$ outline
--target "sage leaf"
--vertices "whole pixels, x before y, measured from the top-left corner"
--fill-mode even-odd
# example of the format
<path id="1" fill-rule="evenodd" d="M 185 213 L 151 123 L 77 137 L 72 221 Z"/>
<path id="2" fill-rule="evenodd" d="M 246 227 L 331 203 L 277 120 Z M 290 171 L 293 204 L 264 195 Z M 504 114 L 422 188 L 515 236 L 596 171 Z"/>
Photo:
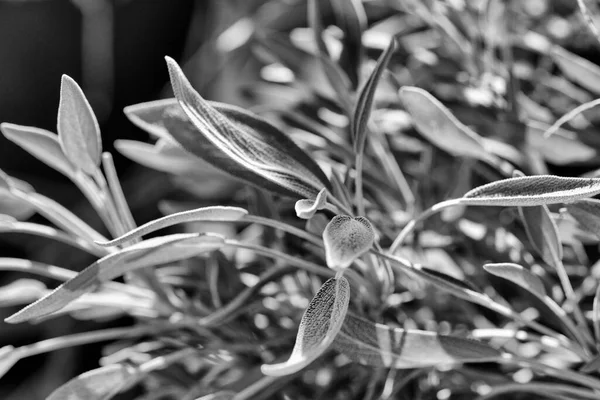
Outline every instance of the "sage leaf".
<path id="1" fill-rule="evenodd" d="M 19 279 L 11 283 L 0 287 L 0 307 L 9 307 L 26 304 L 36 300 L 46 294 L 48 290 L 43 282 L 35 279 Z"/>
<path id="2" fill-rule="evenodd" d="M 158 139 L 174 140 L 167 129 L 164 124 L 164 116 L 166 111 L 174 107 L 179 108 L 177 99 L 173 98 L 164 99 L 142 103 L 125 107 L 123 111 L 129 120 L 135 125 L 141 129 L 149 133 L 153 136 Z"/>
<path id="3" fill-rule="evenodd" d="M 282 376 L 292 374 L 306 367 L 324 353 L 331 345 L 342 327 L 347 312 L 350 296 L 350 287 L 348 282 L 343 276 L 338 278 L 331 278 L 324 283 L 309 304 L 301 320 L 295 344 L 290 357 L 286 362 L 261 366 L 261 370 L 265 375 L 276 376 Z"/>
<path id="4" fill-rule="evenodd" d="M 219 392 L 206 395 L 196 399 L 197 400 L 233 400 L 235 397 L 236 393 L 231 391 L 219 391 Z"/>
<path id="5" fill-rule="evenodd" d="M 327 196 L 327 189 L 322 189 L 314 200 L 308 199 L 304 199 L 298 200 L 295 204 L 295 210 L 298 217 L 304 219 L 309 219 L 313 217 L 316 212 L 324 208 L 326 204 Z"/>
<path id="6" fill-rule="evenodd" d="M 361 0 L 333 0 L 331 3 L 337 22 L 344 33 L 343 38 L 343 50 L 340 56 L 339 62 L 355 87 L 358 85 L 359 73 L 362 63 L 364 52 L 362 42 L 363 38 L 363 34 L 367 27 L 367 15 Z"/>
<path id="7" fill-rule="evenodd" d="M 127 387 L 136 376 L 136 371 L 133 367 L 121 364 L 111 364 L 95 369 L 86 372 L 72 379 L 52 392 L 45 400 L 106 400 L 111 398 Z"/>
<path id="8" fill-rule="evenodd" d="M 326 262 L 329 267 L 333 269 L 344 269 L 351 265 L 353 261 L 365 253 L 372 247 L 375 237 L 374 229 L 369 220 L 364 217 L 353 217 L 345 215 L 337 215 L 328 223 L 323 233 L 323 237 L 326 256 Z"/>
<path id="9" fill-rule="evenodd" d="M 568 165 L 572 163 L 583 162 L 588 161 L 597 155 L 596 150 L 580 141 L 575 133 L 559 127 L 556 133 L 550 136 L 544 136 L 550 126 L 546 124 L 534 121 L 529 121 L 527 125 L 527 135 L 528 143 L 534 148 L 549 162 L 556 165 Z"/>
<path id="10" fill-rule="evenodd" d="M 68 177 L 73 177 L 75 173 L 75 169 L 73 165 L 67 158 L 63 152 L 57 135 L 49 131 L 38 128 L 7 123 L 1 123 L 0 129 L 5 137 L 47 165 Z"/>
<path id="11" fill-rule="evenodd" d="M 555 266 L 558 261 L 562 260 L 563 250 L 557 227 L 546 205 L 531 207 L 519 207 L 519 213 L 524 224 L 529 241 L 544 261 L 549 265 Z"/>
<path id="12" fill-rule="evenodd" d="M 554 46 L 551 53 L 554 60 L 565 75 L 570 79 L 585 88 L 596 94 L 600 94 L 600 67 L 588 60 L 581 57 L 558 46 Z"/>
<path id="13" fill-rule="evenodd" d="M 248 210 L 238 207 L 216 206 L 210 206 L 208 207 L 198 208 L 191 210 L 174 213 L 149 222 L 119 237 L 107 242 L 101 243 L 97 243 L 104 247 L 116 246 L 164 228 L 172 226 L 177 224 L 191 222 L 205 222 L 236 221 L 241 219 L 248 214 Z"/>
<path id="14" fill-rule="evenodd" d="M 102 145 L 99 124 L 89 103 L 79 85 L 67 75 L 63 75 L 61 83 L 60 100 L 57 125 L 58 135 L 62 150 L 71 163 L 90 175 L 95 174 L 101 161 Z"/>
<path id="15" fill-rule="evenodd" d="M 323 187 L 330 188 L 329 182 L 317 164 L 290 139 L 268 122 L 243 110 L 229 105 L 229 112 L 236 117 L 230 119 L 207 102 L 195 91 L 175 61 L 167 57 L 172 86 L 181 107 L 196 128 L 193 137 L 186 135 L 179 136 L 174 131 L 175 138 L 189 151 L 201 157 L 203 153 L 198 146 L 197 136 L 202 136 L 230 158 L 230 160 L 277 186 L 292 196 L 300 195 L 306 198 L 315 197 Z"/>
<path id="16" fill-rule="evenodd" d="M 353 113 L 353 117 L 351 123 L 351 129 L 354 140 L 354 146 L 355 152 L 362 152 L 364 148 L 367 134 L 367 125 L 371 114 L 376 88 L 392 56 L 396 49 L 396 37 L 393 37 L 388 46 L 380 56 L 373 71 L 360 90 Z"/>
<path id="17" fill-rule="evenodd" d="M 461 157 L 468 157 L 480 160 L 489 160 L 489 155 L 486 150 L 480 136 L 457 119 L 439 100 L 423 89 L 404 86 L 399 93 L 407 112 L 411 115 L 417 131 L 435 146 L 454 156 Z"/>
<path id="18" fill-rule="evenodd" d="M 19 351 L 11 345 L 7 345 L 0 348 L 0 378 L 4 376 L 20 359 L 19 355 Z"/>
<path id="19" fill-rule="evenodd" d="M 419 368 L 444 364 L 490 362 L 499 360 L 503 355 L 500 351 L 486 344 L 475 340 L 420 330 L 407 330 L 399 328 L 392 328 L 388 326 L 366 320 L 349 312 L 339 333 L 334 342 L 334 348 L 356 362 L 369 366 L 402 369 Z"/>
<path id="20" fill-rule="evenodd" d="M 19 323 L 49 315 L 63 308 L 84 294 L 95 290 L 103 283 L 140 268 L 179 261 L 218 249 L 224 245 L 224 240 L 221 236 L 202 234 L 174 234 L 146 240 L 119 251 L 106 256 L 95 262 L 42 298 L 10 316 L 5 321 L 9 323 Z"/>
<path id="21" fill-rule="evenodd" d="M 460 199 L 461 203 L 469 205 L 498 206 L 518 206 L 525 207 L 559 203 L 570 202 L 595 195 L 600 193 L 600 179 L 592 178 L 561 177 L 550 175 L 536 175 L 521 177 L 509 178 L 497 181 L 475 188 L 468 192 Z"/>
<path id="22" fill-rule="evenodd" d="M 584 199 L 565 205 L 568 211 L 581 226 L 585 230 L 596 235 L 600 240 L 600 201 L 595 199 Z"/>
<path id="23" fill-rule="evenodd" d="M 484 269 L 489 273 L 493 275 L 517 284 L 517 285 L 543 299 L 547 295 L 545 287 L 541 279 L 520 265 L 511 263 L 498 263 L 496 264 L 488 264 L 484 265 Z"/>

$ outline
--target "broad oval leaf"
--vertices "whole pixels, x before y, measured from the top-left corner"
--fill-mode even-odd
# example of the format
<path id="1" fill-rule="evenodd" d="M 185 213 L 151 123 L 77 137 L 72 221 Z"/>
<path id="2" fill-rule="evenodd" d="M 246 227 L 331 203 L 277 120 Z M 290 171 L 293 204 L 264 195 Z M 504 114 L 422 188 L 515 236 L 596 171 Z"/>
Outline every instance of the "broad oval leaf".
<path id="1" fill-rule="evenodd" d="M 72 379 L 51 393 L 45 400 L 105 400 L 111 398 L 125 388 L 132 382 L 136 375 L 135 369 L 130 366 L 119 364 L 112 364 L 95 369 L 84 373 Z"/>
<path id="2" fill-rule="evenodd" d="M 420 330 L 407 330 L 399 328 L 394 328 L 366 320 L 348 312 L 341 330 L 334 343 L 334 348 L 356 362 L 370 366 L 400 369 L 418 368 L 443 364 L 487 362 L 496 361 L 502 357 L 502 352 L 484 343 L 471 339 L 439 334 Z"/>
<path id="3" fill-rule="evenodd" d="M 567 210 L 584 229 L 600 238 L 600 201 L 593 199 L 583 199 L 566 205 Z"/>
<path id="4" fill-rule="evenodd" d="M 510 178 L 497 181 L 475 188 L 465 194 L 460 200 L 462 204 L 489 206 L 520 206 L 524 207 L 575 201 L 584 198 L 593 196 L 600 193 L 600 178 L 586 178 L 564 177 L 549 175 L 530 176 Z"/>
<path id="5" fill-rule="evenodd" d="M 524 224 L 529 241 L 545 262 L 549 265 L 556 267 L 556 263 L 562 261 L 563 251 L 557 227 L 546 205 L 531 207 L 519 207 L 519 213 Z"/>
<path id="6" fill-rule="evenodd" d="M 495 264 L 488 264 L 484 265 L 484 269 L 491 274 L 512 282 L 541 298 L 546 297 L 546 289 L 541 279 L 520 265 L 511 263 L 499 263 Z"/>
<path id="7" fill-rule="evenodd" d="M 597 94 L 600 94 L 600 67 L 592 62 L 566 50 L 563 48 L 558 46 L 554 46 L 551 53 L 555 61 L 566 76 L 580 85 Z"/>
<path id="8" fill-rule="evenodd" d="M 19 323 L 49 315 L 63 308 L 84 294 L 95 290 L 103 283 L 140 268 L 174 262 L 192 257 L 215 250 L 223 246 L 225 242 L 221 236 L 202 234 L 174 234 L 146 240 L 109 255 L 98 260 L 42 298 L 10 316 L 5 321 L 9 323 Z"/>
<path id="9" fill-rule="evenodd" d="M 99 124 L 91 107 L 83 92 L 77 83 L 67 75 L 63 75 L 61 83 L 60 100 L 57 125 L 58 135 L 61 147 L 67 158 L 75 165 L 91 176 L 96 172 L 101 160 L 102 146 Z"/>
<path id="10" fill-rule="evenodd" d="M 333 269 L 344 269 L 351 265 L 353 261 L 365 253 L 372 247 L 375 237 L 375 233 L 372 225 L 369 220 L 364 217 L 353 217 L 345 215 L 337 215 L 328 223 L 323 234 L 324 245 L 326 254 L 326 262 L 329 267 Z"/>
<path id="11" fill-rule="evenodd" d="M 463 156 L 487 161 L 489 157 L 480 136 L 461 122 L 438 100 L 425 90 L 414 87 L 402 87 L 399 93 L 402 101 L 407 111 L 411 116 L 418 131 L 435 146 L 455 156 Z"/>
<path id="12" fill-rule="evenodd" d="M 290 357 L 286 362 L 282 363 L 261 366 L 261 370 L 265 375 L 276 376 L 282 376 L 292 374 L 306 367 L 320 356 L 331 346 L 343 325 L 347 312 L 350 296 L 350 287 L 348 282 L 343 276 L 339 278 L 331 278 L 324 283 L 310 303 L 301 320 L 294 348 Z"/>
<path id="13" fill-rule="evenodd" d="M 174 59 L 166 57 L 174 93 L 182 109 L 197 129 L 194 136 L 179 136 L 174 132 L 175 139 L 183 145 L 186 149 L 202 158 L 204 152 L 197 153 L 198 136 L 202 136 L 234 162 L 293 195 L 300 195 L 306 198 L 315 197 L 323 187 L 330 188 L 329 181 L 317 164 L 290 139 L 268 122 L 250 113 L 232 106 L 222 106 L 229 109 L 229 116 L 225 115 L 216 109 L 195 91 Z"/>
<path id="14" fill-rule="evenodd" d="M 207 222 L 238 221 L 248 214 L 248 210 L 238 207 L 216 206 L 210 206 L 186 211 L 179 212 L 169 215 L 160 218 L 149 222 L 119 237 L 108 242 L 98 243 L 102 246 L 117 246 L 129 241 L 167 227 L 182 223 L 203 221 Z"/>
<path id="15" fill-rule="evenodd" d="M 319 193 L 314 200 L 308 199 L 304 199 L 298 200 L 295 204 L 295 210 L 298 217 L 304 219 L 309 219 L 313 217 L 316 212 L 324 208 L 326 204 L 327 196 L 327 189 L 322 189 Z"/>
<path id="16" fill-rule="evenodd" d="M 57 135 L 49 131 L 38 128 L 7 123 L 1 123 L 0 129 L 5 137 L 23 149 L 49 166 L 68 177 L 73 177 L 75 173 L 74 167 L 63 152 Z"/>

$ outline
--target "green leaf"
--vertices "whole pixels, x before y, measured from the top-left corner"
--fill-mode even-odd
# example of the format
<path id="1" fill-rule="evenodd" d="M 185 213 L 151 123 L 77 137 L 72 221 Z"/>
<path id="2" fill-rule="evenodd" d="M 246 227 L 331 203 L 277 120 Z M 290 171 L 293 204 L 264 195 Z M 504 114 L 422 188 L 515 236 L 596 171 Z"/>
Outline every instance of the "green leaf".
<path id="1" fill-rule="evenodd" d="M 520 265 L 511 263 L 499 263 L 495 264 L 488 264 L 484 265 L 484 269 L 488 272 L 493 275 L 509 281 L 532 293 L 540 298 L 546 297 L 546 292 L 544 284 L 540 278 L 524 268 Z"/>
<path id="2" fill-rule="evenodd" d="M 353 261 L 365 253 L 372 247 L 375 237 L 375 233 L 372 225 L 369 220 L 364 217 L 353 217 L 345 215 L 336 215 L 328 224 L 323 234 L 327 265 L 333 269 L 344 269 L 351 265 Z"/>
<path id="3" fill-rule="evenodd" d="M 344 277 L 328 279 L 321 287 L 310 303 L 302 318 L 293 350 L 289 359 L 284 363 L 264 365 L 260 368 L 265 375 L 276 376 L 282 376 L 292 374 L 306 367 L 324 353 L 331 345 L 342 327 L 347 312 L 350 296 L 350 287 L 348 282 Z"/>
<path id="4" fill-rule="evenodd" d="M 533 246 L 545 262 L 549 265 L 556 266 L 557 259 L 562 261 L 563 251 L 559 236 L 558 229 L 546 205 L 531 207 L 519 207 L 519 213 L 524 224 L 529 241 Z"/>
<path id="5" fill-rule="evenodd" d="M 239 207 L 215 206 L 199 208 L 191 210 L 174 213 L 149 222 L 119 237 L 108 242 L 98 243 L 102 246 L 116 246 L 164 228 L 183 223 L 192 222 L 202 222 L 238 221 L 248 214 L 248 211 Z"/>
<path id="6" fill-rule="evenodd" d="M 551 53 L 555 61 L 564 74 L 570 79 L 587 89 L 596 94 L 600 94 L 600 67 L 586 59 L 585 59 L 558 46 L 554 46 Z"/>
<path id="7" fill-rule="evenodd" d="M 419 330 L 407 330 L 399 328 L 394 328 L 366 320 L 348 312 L 341 330 L 334 343 L 334 348 L 356 362 L 369 366 L 402 369 L 420 368 L 430 366 L 437 366 L 441 364 L 492 362 L 499 360 L 503 355 L 500 351 L 484 343 L 470 339 Z"/>
<path id="8" fill-rule="evenodd" d="M 51 393 L 45 400 L 108 400 L 126 388 L 136 376 L 136 372 L 134 368 L 130 366 L 119 364 L 112 364 L 95 369 L 84 373 L 72 379 Z"/>
<path id="9" fill-rule="evenodd" d="M 304 199 L 298 200 L 295 204 L 295 210 L 298 217 L 304 219 L 309 219 L 313 217 L 317 211 L 321 210 L 325 207 L 327 199 L 327 189 L 322 189 L 318 194 L 314 200 L 308 199 Z"/>
<path id="10" fill-rule="evenodd" d="M 97 170 L 101 160 L 102 146 L 99 126 L 92 109 L 83 92 L 76 82 L 67 75 L 62 75 L 60 101 L 58 113 L 57 129 L 61 148 L 68 159 L 76 166 L 92 176 Z"/>
<path id="11" fill-rule="evenodd" d="M 68 177 L 73 177 L 75 173 L 74 167 L 63 152 L 57 135 L 53 133 L 39 128 L 24 126 L 8 123 L 1 123 L 0 129 L 5 137 L 23 149 L 49 166 Z"/>
<path id="12" fill-rule="evenodd" d="M 396 49 L 396 37 L 393 37 L 385 51 L 380 56 L 374 69 L 369 77 L 359 91 L 358 98 L 353 113 L 351 125 L 352 134 L 354 139 L 354 146 L 355 152 L 363 151 L 367 134 L 367 125 L 371 114 L 376 88 L 392 56 Z"/>
<path id="13" fill-rule="evenodd" d="M 583 199 L 566 205 L 568 211 L 585 230 L 596 235 L 600 240 L 600 201 L 595 199 Z"/>
<path id="14" fill-rule="evenodd" d="M 172 86 L 180 105 L 197 130 L 193 137 L 188 134 L 179 136 L 179 132 L 171 132 L 180 143 L 189 151 L 203 158 L 202 146 L 198 146 L 198 136 L 203 137 L 241 167 L 253 172 L 290 195 L 300 195 L 306 198 L 315 197 L 323 187 L 330 188 L 329 182 L 319 166 L 291 140 L 267 121 L 235 107 L 229 105 L 229 116 L 225 116 L 206 101 L 194 90 L 180 68 L 174 60 L 167 58 Z"/>
<path id="15" fill-rule="evenodd" d="M 220 236 L 204 234 L 175 234 L 146 240 L 109 255 L 95 262 L 47 295 L 4 320 L 9 323 L 19 323 L 49 315 L 61 309 L 81 296 L 98 288 L 103 283 L 140 268 L 175 262 L 215 250 L 224 245 L 224 239 Z"/>
<path id="16" fill-rule="evenodd" d="M 461 203 L 471 205 L 496 206 L 520 206 L 525 207 L 559 203 L 570 202 L 595 195 L 600 193 L 600 179 L 592 178 L 561 177 L 550 175 L 536 175 L 499 180 L 473 189 L 465 194 L 461 199 Z"/>
<path id="17" fill-rule="evenodd" d="M 414 87 L 403 87 L 400 91 L 400 97 L 407 111 L 412 117 L 417 130 L 432 144 L 454 156 L 469 157 L 480 160 L 489 160 L 489 156 L 479 135 L 462 123 L 438 100 L 425 90 Z"/>

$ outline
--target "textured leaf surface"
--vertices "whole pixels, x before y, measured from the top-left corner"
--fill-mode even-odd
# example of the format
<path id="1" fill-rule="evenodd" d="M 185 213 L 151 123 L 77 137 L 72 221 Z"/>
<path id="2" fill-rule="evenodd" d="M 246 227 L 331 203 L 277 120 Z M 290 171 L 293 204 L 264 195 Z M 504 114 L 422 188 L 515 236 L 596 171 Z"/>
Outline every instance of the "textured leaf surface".
<path id="1" fill-rule="evenodd" d="M 555 61 L 564 74 L 570 79 L 596 94 L 600 94 L 600 67 L 590 61 L 570 52 L 559 46 L 555 46 L 552 50 L 552 55 Z"/>
<path id="2" fill-rule="evenodd" d="M 370 249 L 373 244 L 375 237 L 375 233 L 372 225 L 369 220 L 363 217 L 353 217 L 345 215 L 337 215 L 327 225 L 323 234 L 327 265 L 331 268 L 336 269 L 343 269 L 348 267 L 352 262 Z"/>
<path id="3" fill-rule="evenodd" d="M 197 234 L 175 234 L 146 240 L 107 256 L 95 262 L 47 295 L 4 320 L 9 323 L 18 323 L 42 317 L 60 310 L 79 297 L 98 288 L 103 283 L 140 268 L 178 261 L 220 248 L 224 244 L 224 240 L 221 236 Z"/>
<path id="4" fill-rule="evenodd" d="M 593 196 L 600 193 L 600 179 L 592 178 L 582 178 L 562 177 L 550 175 L 537 175 L 522 177 L 510 178 L 493 182 L 474 189 L 468 192 L 461 198 L 461 202 L 471 205 L 504 206 L 535 206 L 573 201 L 584 198 Z"/>
<path id="5" fill-rule="evenodd" d="M 69 381 L 57 389 L 48 396 L 45 400 L 104 400 L 109 399 L 125 388 L 130 381 L 135 375 L 135 371 L 130 367 L 118 364 L 112 364 L 89 371 L 78 376 Z"/>
<path id="6" fill-rule="evenodd" d="M 350 287 L 348 281 L 343 277 L 337 278 L 332 278 L 325 282 L 310 303 L 302 318 L 298 332 L 295 345 L 290 358 L 283 363 L 262 366 L 261 370 L 265 375 L 276 376 L 288 375 L 297 372 L 310 364 L 326 351 L 331 345 L 342 327 L 347 312 L 350 296 Z"/>
<path id="7" fill-rule="evenodd" d="M 62 149 L 67 158 L 75 165 L 90 175 L 94 174 L 100 164 L 102 145 L 99 125 L 91 107 L 79 85 L 67 75 L 63 75 L 61 85 L 61 91 L 57 125 L 59 140 Z"/>
<path id="8" fill-rule="evenodd" d="M 323 186 L 329 189 L 329 182 L 316 163 L 290 139 L 268 122 L 243 110 L 229 105 L 229 116 L 225 116 L 199 95 L 193 88 L 175 61 L 167 57 L 172 86 L 181 107 L 196 129 L 192 138 L 189 134 L 179 136 L 179 132 L 171 132 L 186 149 L 202 158 L 205 152 L 198 145 L 198 137 L 202 136 L 239 166 L 256 174 L 287 192 L 308 198 L 315 197 Z"/>
<path id="9" fill-rule="evenodd" d="M 489 158 L 480 136 L 458 120 L 441 102 L 425 90 L 414 87 L 403 87 L 400 91 L 400 97 L 407 111 L 412 117 L 417 130 L 428 140 L 437 147 L 455 156 L 462 156 L 485 160 Z"/>
<path id="10" fill-rule="evenodd" d="M 497 264 L 488 264 L 484 265 L 484 269 L 493 275 L 504 279 L 514 283 L 543 299 L 546 295 L 545 286 L 539 277 L 535 275 L 520 265 L 511 263 L 499 263 Z"/>
<path id="11" fill-rule="evenodd" d="M 584 229 L 600 238 L 600 201 L 595 199 L 583 199 L 566 205 L 567 210 Z"/>
<path id="12" fill-rule="evenodd" d="M 343 326 L 334 343 L 334 348 L 354 361 L 369 366 L 403 369 L 466 362 L 491 362 L 499 359 L 503 355 L 500 351 L 484 343 L 466 338 L 445 335 L 419 330 L 408 330 L 397 328 L 393 328 L 366 320 L 348 312 Z"/>
<path id="13" fill-rule="evenodd" d="M 327 197 L 327 189 L 322 189 L 314 200 L 308 199 L 304 199 L 298 200 L 295 204 L 295 210 L 298 217 L 304 219 L 309 219 L 313 217 L 316 212 L 324 208 L 326 203 Z"/>

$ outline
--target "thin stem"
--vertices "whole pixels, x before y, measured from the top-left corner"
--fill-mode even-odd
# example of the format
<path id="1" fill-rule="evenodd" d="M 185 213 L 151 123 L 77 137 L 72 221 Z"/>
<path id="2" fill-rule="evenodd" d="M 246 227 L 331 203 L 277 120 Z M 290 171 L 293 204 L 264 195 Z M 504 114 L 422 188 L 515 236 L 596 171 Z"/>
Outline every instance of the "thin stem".
<path id="1" fill-rule="evenodd" d="M 407 237 L 417 226 L 421 222 L 433 215 L 441 211 L 446 208 L 461 205 L 461 199 L 459 198 L 457 199 L 452 199 L 441 202 L 434 205 L 423 212 L 418 216 L 409 222 L 402 230 L 396 238 L 392 244 L 389 250 L 389 254 L 394 254 L 399 248 L 403 243 Z"/>
<path id="2" fill-rule="evenodd" d="M 355 186 L 355 202 L 357 209 L 358 215 L 364 215 L 365 213 L 364 203 L 363 184 L 363 174 L 364 144 L 358 151 L 356 156 L 355 167 L 356 171 Z"/>
<path id="3" fill-rule="evenodd" d="M 586 386 L 595 390 L 600 390 L 600 380 L 592 377 L 574 372 L 568 369 L 561 369 L 546 365 L 532 359 L 515 356 L 510 356 L 503 360 L 509 363 L 515 363 L 529 368 L 539 373 L 546 374 L 562 380 L 570 381 L 582 385 Z"/>
<path id="4" fill-rule="evenodd" d="M 593 400 L 598 399 L 598 394 L 588 390 L 584 390 L 574 386 L 547 382 L 537 383 L 539 382 L 531 382 L 527 383 L 511 383 L 494 386 L 491 391 L 484 395 L 480 396 L 475 400 L 488 400 L 502 395 L 504 399 L 507 393 L 522 392 L 526 392 L 540 394 L 545 394 L 550 398 L 557 398 L 557 392 L 562 392 L 569 395 Z"/>
<path id="5" fill-rule="evenodd" d="M 581 113 L 599 105 L 600 105 L 600 98 L 583 104 L 575 108 L 564 115 L 555 122 L 551 127 L 546 130 L 544 134 L 544 138 L 548 138 L 559 130 L 561 126 L 568 122 Z"/>
<path id="6" fill-rule="evenodd" d="M 345 214 L 352 216 L 355 214 L 339 200 L 333 196 L 334 195 L 329 194 L 328 198 L 331 202 L 334 205 Z M 339 211 L 336 213 L 339 214 Z"/>
<path id="7" fill-rule="evenodd" d="M 233 398 L 233 400 L 246 400 L 255 398 L 255 395 L 266 388 L 274 384 L 277 380 L 282 379 L 282 377 L 270 376 L 264 376 L 264 377 L 252 384 L 236 394 Z"/>
<path id="8" fill-rule="evenodd" d="M 274 228 L 279 229 L 285 232 L 296 236 L 314 244 L 319 247 L 323 248 L 323 243 L 321 239 L 317 236 L 288 224 L 275 220 L 259 216 L 251 215 L 245 215 L 242 220 L 247 222 L 254 223 Z"/>

